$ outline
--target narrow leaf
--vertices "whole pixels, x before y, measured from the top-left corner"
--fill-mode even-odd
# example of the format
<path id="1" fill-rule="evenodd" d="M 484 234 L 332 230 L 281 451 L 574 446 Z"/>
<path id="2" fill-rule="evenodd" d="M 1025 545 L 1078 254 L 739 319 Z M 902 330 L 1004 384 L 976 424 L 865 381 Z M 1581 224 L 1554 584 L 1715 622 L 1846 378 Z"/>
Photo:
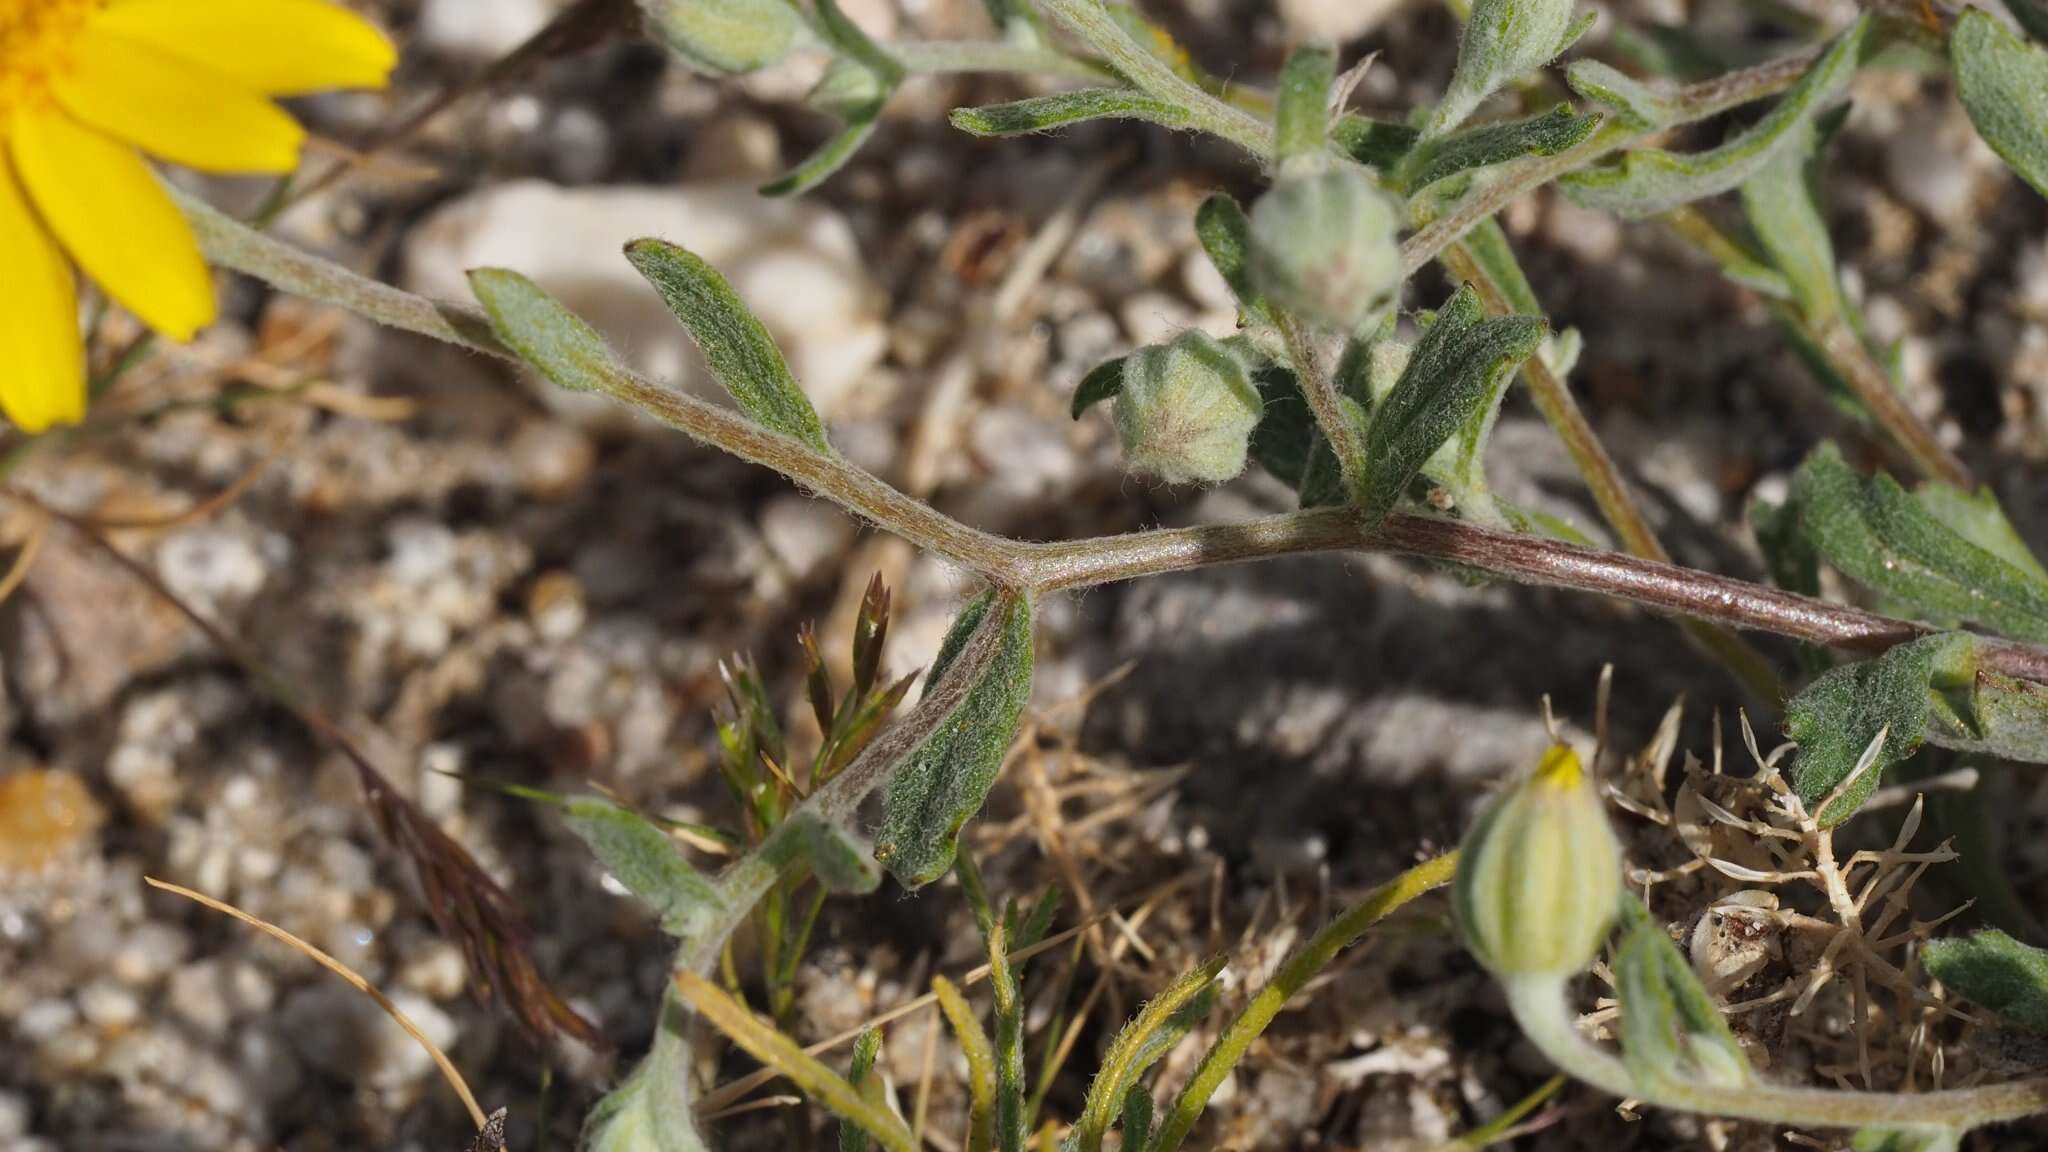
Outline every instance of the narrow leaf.
<path id="1" fill-rule="evenodd" d="M 751 312 L 723 276 L 705 260 L 683 248 L 657 239 L 630 242 L 625 252 L 637 270 L 652 283 L 698 345 L 714 373 L 744 412 L 763 426 L 799 440 L 819 451 L 829 451 L 822 425 L 811 404 L 795 380 L 765 326 Z"/>
<path id="2" fill-rule="evenodd" d="M 1135 119 L 1178 130 L 1187 128 L 1192 121 L 1184 108 L 1131 89 L 1109 88 L 1089 88 L 995 104 L 955 109 L 948 118 L 954 127 L 979 137 L 996 137 L 1041 132 L 1098 119 Z"/>
<path id="3" fill-rule="evenodd" d="M 1013 738 L 1031 689 L 1033 666 L 1032 607 L 1024 597 L 1001 600 L 991 591 L 971 603 L 956 620 L 932 666 L 927 685 L 938 683 L 993 605 L 1007 605 L 1000 647 L 990 668 L 965 699 L 893 775 L 885 800 L 883 824 L 874 855 L 905 888 L 917 888 L 939 877 L 953 864 L 959 830 L 982 807 Z"/>
<path id="4" fill-rule="evenodd" d="M 1935 520 L 1949 527 L 1971 543 L 2036 579 L 2048 584 L 2048 570 L 2030 550 L 2003 512 L 1996 497 L 1988 487 L 1981 487 L 1973 494 L 1940 482 L 1928 482 L 1915 489 L 1912 495 Z"/>
<path id="5" fill-rule="evenodd" d="M 995 1055 L 988 1036 L 965 999 L 955 985 L 943 976 L 934 976 L 933 991 L 942 1012 L 953 1029 L 968 1066 L 968 1083 L 970 1103 L 967 1152 L 989 1152 L 993 1146 L 995 1115 Z"/>
<path id="6" fill-rule="evenodd" d="M 1367 466 L 1357 499 L 1366 528 L 1376 528 L 1392 510 L 1408 486 L 1438 449 L 1487 404 L 1507 373 L 1535 352 L 1547 328 L 1537 317 L 1514 316 L 1484 319 L 1476 291 L 1465 285 L 1448 301 L 1415 349 L 1391 394 L 1373 411 L 1366 438 Z"/>
<path id="7" fill-rule="evenodd" d="M 723 910 L 717 890 L 686 861 L 674 840 L 654 824 L 634 812 L 598 798 L 578 797 L 568 799 L 562 806 L 564 820 L 616 880 L 657 915 L 666 934 L 680 938 L 692 937 Z"/>
<path id="8" fill-rule="evenodd" d="M 1827 327 L 1840 319 L 1843 311 L 1835 255 L 1829 232 L 1807 175 L 1814 150 L 1816 131 L 1810 123 L 1794 129 L 1801 143 L 1786 147 L 1740 188 L 1746 219 L 1788 284 L 1806 320 L 1816 327 Z"/>
<path id="9" fill-rule="evenodd" d="M 1850 1146 L 1851 1152 L 1956 1152 L 1961 1146 L 1963 1133 L 1947 1128 L 1926 1128 L 1922 1129 L 1863 1129 L 1853 1135 Z"/>
<path id="10" fill-rule="evenodd" d="M 855 155 L 873 133 L 878 123 L 880 108 L 878 104 L 873 110 L 849 119 L 838 132 L 809 156 L 783 175 L 761 187 L 759 193 L 770 198 L 799 195 L 813 189 L 831 177 Z"/>
<path id="11" fill-rule="evenodd" d="M 1579 145 L 1596 131 L 1603 120 L 1599 114 L 1577 115 L 1568 104 L 1558 104 L 1546 111 L 1527 118 L 1491 123 L 1464 130 L 1424 143 L 1407 157 L 1401 179 L 1408 189 L 1418 191 L 1452 176 L 1532 155 L 1552 156 Z"/>
<path id="12" fill-rule="evenodd" d="M 1974 641 L 1965 634 L 1943 634 L 1899 645 L 1874 659 L 1828 671 L 1787 705 L 1786 732 L 1799 746 L 1792 773 L 1795 790 L 1824 827 L 1834 826 L 1852 815 L 1875 788 L 1885 768 L 1914 754 L 1926 737 L 1935 697 L 1942 697 L 1947 712 L 1946 693 L 1966 691 L 1976 675 Z M 1865 759 L 1882 736 L 1874 758 Z"/>
<path id="13" fill-rule="evenodd" d="M 666 1058 L 667 1048 L 660 1045 L 621 1084 L 599 1100 L 586 1117 L 578 1143 L 579 1152 L 708 1152 L 708 1146 L 694 1128 L 689 1070 Z M 666 1013 L 678 1007 L 664 999 L 663 1009 Z"/>
<path id="14" fill-rule="evenodd" d="M 1457 127 L 1493 92 L 1561 54 L 1588 25 L 1574 20 L 1572 0 L 1475 0 L 1462 35 L 1455 72 L 1444 97 L 1428 121 L 1425 137 L 1437 137 Z"/>
<path id="15" fill-rule="evenodd" d="M 1657 149 L 1638 149 L 1626 152 L 1617 163 L 1582 170 L 1559 180 L 1567 195 L 1583 206 L 1631 219 L 1661 214 L 1686 203 L 1733 190 L 1761 171 L 1775 156 L 1798 141 L 1797 128 L 1831 106 L 1845 90 L 1856 69 L 1858 53 L 1870 20 L 1866 15 L 1852 25 L 1762 119 L 1721 146 L 1697 154 L 1679 154 Z"/>
<path id="16" fill-rule="evenodd" d="M 867 1089 L 867 1083 L 881 1050 L 882 1036 L 878 1029 L 869 1027 L 856 1038 L 851 1057 L 847 1082 L 865 1096 L 872 1096 Z M 837 1143 L 840 1152 L 868 1152 L 872 1143 L 867 1133 L 851 1120 L 842 1119 L 839 1126 Z"/>
<path id="17" fill-rule="evenodd" d="M 604 391 L 607 379 L 620 370 L 600 334 L 525 276 L 506 269 L 484 268 L 469 272 L 469 281 L 498 338 L 557 386 L 574 391 Z"/>
<path id="18" fill-rule="evenodd" d="M 1622 124 L 1635 131 L 1645 131 L 1657 128 L 1677 118 L 1676 111 L 1667 97 L 1605 63 L 1593 60 L 1577 60 L 1566 69 L 1566 82 L 1574 92 L 1586 99 L 1600 104 L 1612 111 Z"/>
<path id="19" fill-rule="evenodd" d="M 797 1043 L 761 1021 L 711 981 L 690 970 L 678 970 L 674 976 L 676 987 L 696 1011 L 761 1063 L 785 1077 L 803 1093 L 843 1119 L 852 1122 L 877 1140 L 887 1152 L 918 1152 L 920 1145 L 898 1116 L 865 1096 L 860 1090 L 803 1050 Z"/>
<path id="20" fill-rule="evenodd" d="M 1152 1133 L 1154 1110 L 1151 1094 L 1145 1085 L 1139 1083 L 1131 1085 L 1126 1094 L 1122 1111 L 1120 1149 L 1132 1152 L 1144 1152 L 1149 1146 Z"/>
<path id="21" fill-rule="evenodd" d="M 1968 937 L 1929 941 L 1923 953 L 1923 963 L 1928 971 L 1948 987 L 2014 1024 L 2033 1031 L 2048 1032 L 2048 951 L 2028 946 L 1999 930 L 1987 929 Z"/>
<path id="22" fill-rule="evenodd" d="M 2048 49 L 2020 40 L 1984 11 L 1967 8 L 1957 22 L 1950 40 L 1951 59 L 1959 97 L 1979 135 L 2036 191 L 2048 197 Z"/>
<path id="23" fill-rule="evenodd" d="M 844 894 L 866 894 L 875 891 L 881 883 L 881 872 L 873 859 L 871 847 L 851 831 L 836 826 L 809 812 L 801 812 L 792 816 L 793 836 L 785 842 L 796 846 L 818 880 L 828 891 Z"/>
<path id="24" fill-rule="evenodd" d="M 1335 51 L 1327 45 L 1309 44 L 1296 49 L 1287 59 L 1281 71 L 1275 98 L 1275 150 L 1277 158 L 1284 163 L 1290 158 L 1319 155 L 1327 143 L 1330 93 L 1335 77 Z"/>
<path id="25" fill-rule="evenodd" d="M 1330 127 L 1330 141 L 1337 149 L 1361 165 L 1383 171 L 1390 170 L 1402 161 L 1420 138 L 1420 130 L 1404 124 L 1375 120 L 1352 113 L 1345 113 Z"/>
<path id="26" fill-rule="evenodd" d="M 1792 494 L 1823 557 L 1844 574 L 1940 627 L 1973 621 L 2017 638 L 2048 642 L 2048 583 L 2036 566 L 2022 567 L 1976 544 L 1930 512 L 1928 505 L 1908 495 L 1889 476 L 1879 475 L 1867 481 L 1850 468 L 1832 442 L 1814 450 L 1795 475 Z M 1987 539 L 1990 531 L 1980 517 L 1972 521 L 1972 530 Z M 1935 496 L 1936 507 L 1947 498 Z"/>
<path id="27" fill-rule="evenodd" d="M 1630 895 L 1623 902 L 1624 926 L 1613 964 L 1622 1017 L 1621 1034 L 1624 1062 L 1638 1085 L 1651 1094 L 1659 1085 L 1701 1081 L 1723 1087 L 1738 1087 L 1752 1078 L 1749 1064 L 1716 1003 L 1702 986 L 1691 965 L 1661 928 L 1652 922 L 1639 900 Z"/>
<path id="28" fill-rule="evenodd" d="M 995 1142 L 999 1152 L 1023 1152 L 1027 1122 L 1027 1100 L 1023 1059 L 1024 1009 L 1016 964 L 1011 962 L 1004 924 L 997 922 L 991 924 L 987 939 L 995 1021 L 994 1055 L 996 1063 Z"/>
<path id="29" fill-rule="evenodd" d="M 1150 1065 L 1195 1022 L 1187 1017 L 1192 1012 L 1205 1009 L 1213 998 L 1213 982 L 1224 966 L 1226 958 L 1218 956 L 1179 978 L 1144 1006 L 1112 1042 L 1090 1087 L 1072 1138 L 1077 1152 L 1099 1152 L 1112 1120 L 1121 1112 L 1128 1092 Z"/>
<path id="30" fill-rule="evenodd" d="M 904 75 L 903 67 L 849 17 L 845 13 L 836 0 L 813 0 L 818 26 L 832 47 L 843 56 L 864 66 L 890 86 Z"/>

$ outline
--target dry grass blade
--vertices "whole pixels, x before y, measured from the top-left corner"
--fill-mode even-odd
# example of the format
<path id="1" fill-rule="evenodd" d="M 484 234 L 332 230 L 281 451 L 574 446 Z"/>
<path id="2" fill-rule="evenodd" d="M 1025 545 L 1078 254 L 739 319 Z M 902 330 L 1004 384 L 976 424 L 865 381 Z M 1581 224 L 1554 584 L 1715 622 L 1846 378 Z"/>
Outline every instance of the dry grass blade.
<path id="1" fill-rule="evenodd" d="M 185 887 L 145 876 L 143 881 L 154 888 L 169 892 L 231 917 L 267 933 L 334 973 L 373 1001 L 428 1053 L 466 1108 L 480 1133 L 488 1135 L 495 1119 L 500 1141 L 483 1147 L 502 1148 L 503 1110 L 494 1117 L 487 1117 L 459 1071 L 440 1048 L 401 1010 L 377 988 L 351 969 L 322 950 L 279 927 L 231 905 Z"/>
<path id="2" fill-rule="evenodd" d="M 31 570 L 45 540 L 49 523 L 49 516 L 37 512 L 31 512 L 31 520 L 15 557 L 4 576 L 0 576 L 0 603 L 4 603 L 19 589 Z"/>
<path id="3" fill-rule="evenodd" d="M 711 981 L 684 969 L 675 974 L 676 987 L 693 1008 L 734 1042 L 833 1113 L 861 1127 L 890 1152 L 918 1152 L 919 1145 L 902 1121 L 806 1052 L 788 1037 L 761 1021 Z"/>

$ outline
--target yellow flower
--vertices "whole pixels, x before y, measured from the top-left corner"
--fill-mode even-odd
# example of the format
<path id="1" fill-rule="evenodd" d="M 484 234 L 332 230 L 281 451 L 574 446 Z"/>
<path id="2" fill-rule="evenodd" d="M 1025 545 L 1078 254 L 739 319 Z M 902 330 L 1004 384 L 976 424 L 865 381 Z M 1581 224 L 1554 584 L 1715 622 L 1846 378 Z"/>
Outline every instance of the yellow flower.
<path id="1" fill-rule="evenodd" d="M 325 0 L 0 0 L 0 411 L 29 433 L 82 418 L 86 398 L 84 354 L 79 335 L 74 263 L 112 298 L 165 337 L 187 341 L 216 315 L 211 281 L 193 234 L 141 154 L 206 172 L 287 173 L 295 168 L 304 131 L 270 99 L 330 88 L 382 86 L 396 60 L 391 42 L 361 18 Z"/>

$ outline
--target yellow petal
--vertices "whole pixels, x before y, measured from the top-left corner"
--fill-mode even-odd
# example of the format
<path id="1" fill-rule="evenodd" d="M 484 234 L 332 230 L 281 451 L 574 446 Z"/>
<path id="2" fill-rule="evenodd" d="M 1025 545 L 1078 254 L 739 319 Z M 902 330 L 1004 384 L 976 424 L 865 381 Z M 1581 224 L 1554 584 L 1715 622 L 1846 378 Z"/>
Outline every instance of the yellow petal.
<path id="1" fill-rule="evenodd" d="M 57 423 L 75 423 L 83 416 L 86 396 L 85 370 L 73 272 L 29 204 L 4 156 L 0 156 L 0 252 L 6 253 L 7 274 L 0 276 L 0 409 L 20 430 L 36 434 Z"/>
<path id="2" fill-rule="evenodd" d="M 214 172 L 289 172 L 295 168 L 304 133 L 297 123 L 262 96 L 216 72 L 98 28 L 96 23 L 77 39 L 72 65 L 53 84 L 60 104 L 83 122 L 173 163 Z"/>
<path id="3" fill-rule="evenodd" d="M 325 89 L 383 87 L 397 61 L 396 48 L 378 29 L 356 14 L 323 0 L 132 0 L 99 13 L 92 26 L 204 67 L 256 91 L 273 95 L 296 95 Z"/>
<path id="4" fill-rule="evenodd" d="M 17 117 L 12 134 L 12 153 L 19 176 L 44 222 L 70 256 L 115 300 L 160 333 L 179 341 L 188 340 L 216 315 L 211 280 L 191 229 L 145 161 L 131 148 L 106 137 L 58 112 Z"/>

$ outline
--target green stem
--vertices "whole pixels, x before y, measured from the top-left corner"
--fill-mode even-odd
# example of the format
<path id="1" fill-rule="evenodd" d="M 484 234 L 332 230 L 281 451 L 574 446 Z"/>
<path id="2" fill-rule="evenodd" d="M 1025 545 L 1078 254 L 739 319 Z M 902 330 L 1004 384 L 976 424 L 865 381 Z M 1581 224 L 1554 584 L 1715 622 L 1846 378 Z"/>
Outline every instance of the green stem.
<path id="1" fill-rule="evenodd" d="M 1512 1013 L 1525 1035 L 1561 1070 L 1609 1094 L 1674 1110 L 1789 1125 L 1828 1128 L 1948 1129 L 1958 1131 L 2025 1118 L 2048 1110 L 2048 1077 L 1973 1088 L 1910 1094 L 1894 1094 L 1801 1088 L 1756 1081 L 1728 1088 L 1705 1080 L 1661 1079 L 1639 1083 L 1619 1058 L 1591 1043 L 1579 1032 L 1570 1009 L 1565 977 L 1553 973 L 1501 977 Z"/>
<path id="2" fill-rule="evenodd" d="M 1134 40 L 1106 11 L 1101 0 L 1044 0 L 1044 6 L 1061 24 L 1102 55 L 1107 63 L 1137 88 L 1154 97 L 1187 110 L 1189 127 L 1233 142 L 1264 164 L 1271 160 L 1274 151 L 1271 127 L 1240 109 L 1216 98 L 1173 70 L 1169 64 Z"/>

